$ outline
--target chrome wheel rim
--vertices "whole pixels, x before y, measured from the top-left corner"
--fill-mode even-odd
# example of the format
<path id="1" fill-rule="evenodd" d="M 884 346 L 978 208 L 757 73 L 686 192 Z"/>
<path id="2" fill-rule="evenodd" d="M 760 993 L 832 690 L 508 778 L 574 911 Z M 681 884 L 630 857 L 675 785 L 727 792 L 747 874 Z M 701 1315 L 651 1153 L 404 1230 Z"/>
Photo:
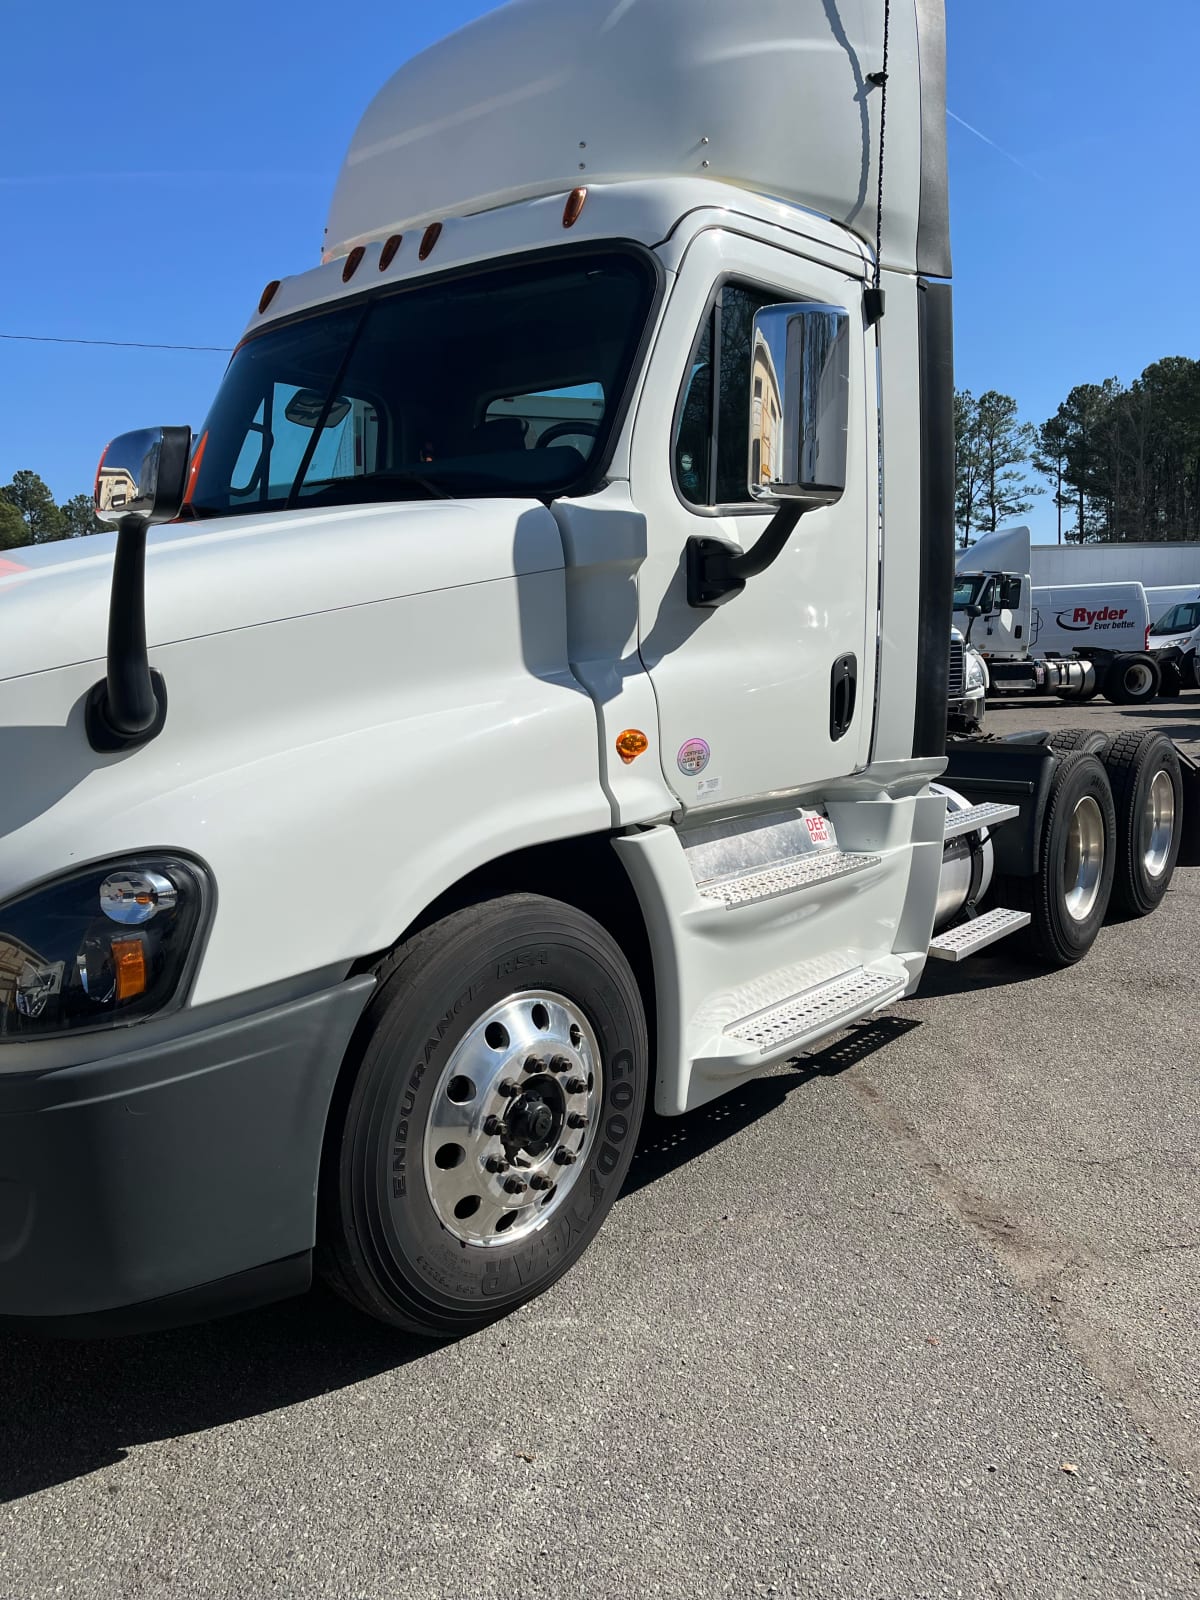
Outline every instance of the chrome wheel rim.
<path id="1" fill-rule="evenodd" d="M 548 1225 L 578 1180 L 594 1137 L 603 1086 L 600 1050 L 594 1030 L 579 1005 L 551 991 L 512 994 L 479 1018 L 455 1049 L 437 1085 L 423 1140 L 424 1176 L 429 1197 L 442 1227 L 463 1245 L 490 1248 L 514 1242 Z"/>
<path id="2" fill-rule="evenodd" d="M 1075 921 L 1084 922 L 1094 909 L 1099 893 L 1103 872 L 1106 843 L 1103 816 L 1097 801 L 1090 795 L 1081 798 L 1075 807 L 1069 828 L 1063 868 L 1063 881 L 1066 910 Z"/>
<path id="3" fill-rule="evenodd" d="M 1148 791 L 1143 813 L 1144 865 L 1149 876 L 1156 878 L 1161 877 L 1169 860 L 1175 828 L 1175 805 L 1174 788 L 1169 773 L 1160 769 L 1155 774 Z"/>
<path id="4" fill-rule="evenodd" d="M 1150 693 L 1153 685 L 1153 674 L 1151 668 L 1143 663 L 1133 663 L 1126 669 L 1125 682 L 1127 692 L 1140 696 Z"/>

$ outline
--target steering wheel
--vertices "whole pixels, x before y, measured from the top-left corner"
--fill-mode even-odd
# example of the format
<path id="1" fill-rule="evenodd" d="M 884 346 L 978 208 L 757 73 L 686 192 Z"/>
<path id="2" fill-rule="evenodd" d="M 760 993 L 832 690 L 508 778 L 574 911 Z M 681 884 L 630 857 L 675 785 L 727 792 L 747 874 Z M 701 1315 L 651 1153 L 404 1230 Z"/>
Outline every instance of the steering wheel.
<path id="1" fill-rule="evenodd" d="M 582 434 L 594 437 L 599 434 L 601 423 L 581 420 L 579 421 L 564 421 L 553 424 L 542 432 L 537 439 L 535 448 L 544 448 L 556 438 L 572 436 Z"/>

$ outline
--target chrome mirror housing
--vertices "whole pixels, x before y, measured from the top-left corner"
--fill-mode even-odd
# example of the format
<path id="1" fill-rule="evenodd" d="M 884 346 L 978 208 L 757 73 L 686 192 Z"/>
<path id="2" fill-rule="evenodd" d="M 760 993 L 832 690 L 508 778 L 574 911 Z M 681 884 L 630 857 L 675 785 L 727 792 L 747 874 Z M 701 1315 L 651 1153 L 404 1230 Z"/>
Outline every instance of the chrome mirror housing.
<path id="1" fill-rule="evenodd" d="M 847 464 L 850 319 L 846 310 L 832 305 L 799 303 L 768 306 L 754 317 L 751 347 L 749 494 L 755 500 L 770 503 L 789 502 L 809 509 L 836 503 L 845 491 Z"/>
<path id="2" fill-rule="evenodd" d="M 188 470 L 191 434 L 188 427 L 163 427 L 132 431 L 116 437 L 106 448 L 97 472 L 94 499 L 96 514 L 101 521 L 118 525 L 128 517 L 137 517 L 145 523 L 165 522 L 177 517 L 183 505 Z"/>

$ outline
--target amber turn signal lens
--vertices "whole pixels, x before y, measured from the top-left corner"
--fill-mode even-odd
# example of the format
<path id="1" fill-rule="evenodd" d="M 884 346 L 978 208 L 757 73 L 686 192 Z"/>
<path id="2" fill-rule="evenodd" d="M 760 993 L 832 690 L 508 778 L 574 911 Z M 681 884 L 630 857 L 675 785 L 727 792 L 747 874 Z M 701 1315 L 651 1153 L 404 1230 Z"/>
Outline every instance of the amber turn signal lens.
<path id="1" fill-rule="evenodd" d="M 571 228 L 578 219 L 584 207 L 588 192 L 586 187 L 576 187 L 569 195 L 564 207 L 562 222 L 564 228 Z"/>
<path id="2" fill-rule="evenodd" d="M 378 269 L 383 272 L 389 267 L 400 247 L 403 239 L 403 234 L 392 234 L 384 243 L 378 264 Z"/>
<path id="3" fill-rule="evenodd" d="M 444 226 L 438 222 L 431 224 L 425 229 L 419 249 L 419 260 L 424 261 L 431 254 L 439 239 Z"/>
<path id="4" fill-rule="evenodd" d="M 262 293 L 258 306 L 258 311 L 260 315 L 266 311 L 280 286 L 281 280 L 273 280 L 267 284 Z"/>
<path id="5" fill-rule="evenodd" d="M 342 272 L 343 283 L 347 283 L 356 271 L 362 260 L 365 253 L 365 247 L 360 245 L 351 250 L 345 261 Z"/>
<path id="6" fill-rule="evenodd" d="M 615 742 L 616 751 L 623 763 L 628 765 L 648 749 L 649 741 L 647 737 L 642 731 L 635 729 L 627 729 L 620 733 Z"/>
<path id="7" fill-rule="evenodd" d="M 116 995 L 119 1002 L 134 998 L 144 993 L 147 985 L 147 976 L 144 943 L 139 939 L 113 940 L 111 945 L 116 981 Z"/>

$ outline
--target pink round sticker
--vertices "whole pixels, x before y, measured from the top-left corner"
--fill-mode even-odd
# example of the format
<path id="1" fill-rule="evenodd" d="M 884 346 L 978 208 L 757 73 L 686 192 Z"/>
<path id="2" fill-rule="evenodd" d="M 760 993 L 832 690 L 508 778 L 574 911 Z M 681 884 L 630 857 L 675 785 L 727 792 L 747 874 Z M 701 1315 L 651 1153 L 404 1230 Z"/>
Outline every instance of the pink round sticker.
<path id="1" fill-rule="evenodd" d="M 707 742 L 699 738 L 693 738 L 683 744 L 677 755 L 677 763 L 681 772 L 688 776 L 697 776 L 706 769 L 710 759 L 710 748 Z"/>

